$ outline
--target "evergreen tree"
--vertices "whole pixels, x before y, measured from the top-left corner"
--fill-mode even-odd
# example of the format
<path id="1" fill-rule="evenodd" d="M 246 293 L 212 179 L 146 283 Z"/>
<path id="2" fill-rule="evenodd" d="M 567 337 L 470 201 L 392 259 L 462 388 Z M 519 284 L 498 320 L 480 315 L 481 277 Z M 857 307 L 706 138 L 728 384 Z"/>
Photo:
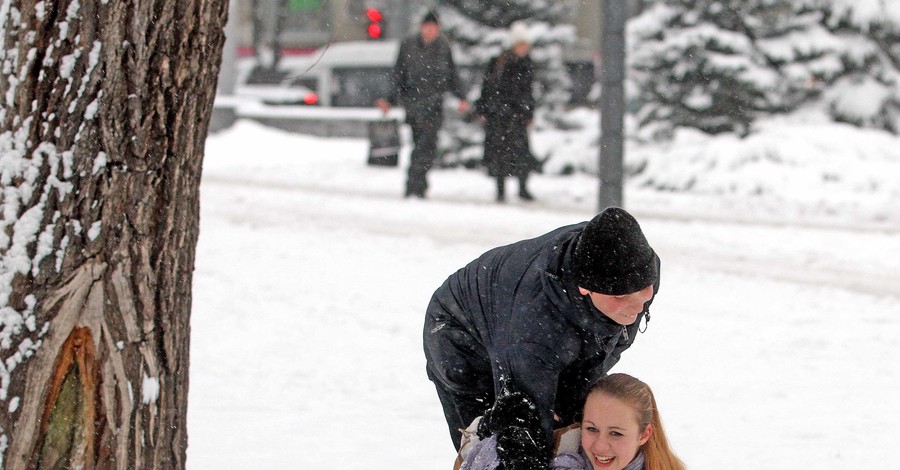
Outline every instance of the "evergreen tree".
<path id="1" fill-rule="evenodd" d="M 876 15 L 877 21 L 853 13 L 859 4 L 837 0 L 661 0 L 647 3 L 643 14 L 629 23 L 629 65 L 630 91 L 642 137 L 666 138 L 678 127 L 694 127 L 709 133 L 732 132 L 745 135 L 750 132 L 753 120 L 760 115 L 790 112 L 824 103 L 834 119 L 896 131 L 898 110 L 897 23 L 886 14 Z"/>
<path id="2" fill-rule="evenodd" d="M 841 51 L 841 57 L 844 68 L 838 78 L 832 82 L 824 94 L 825 102 L 830 116 L 837 121 L 852 123 L 859 126 L 881 128 L 896 134 L 900 133 L 900 6 L 895 2 L 880 2 L 876 0 L 821 0 L 824 15 L 823 24 L 834 36 L 840 38 L 845 46 Z"/>
<path id="3" fill-rule="evenodd" d="M 508 29 L 513 22 L 522 21 L 528 24 L 532 39 L 531 55 L 537 66 L 534 91 L 540 112 L 545 115 L 561 111 L 563 105 L 569 101 L 571 84 L 563 59 L 565 47 L 573 43 L 575 38 L 575 28 L 570 24 L 575 5 L 574 0 L 506 0 L 502 2 L 486 2 L 482 0 L 447 0 L 437 9 L 443 32 L 454 45 L 454 58 L 459 67 L 463 82 L 469 86 L 468 96 L 472 102 L 478 97 L 483 69 L 491 58 L 499 54 L 507 45 Z M 483 134 L 478 125 L 451 118 L 444 127 L 440 143 L 443 164 L 471 163 L 480 159 Z"/>
<path id="4" fill-rule="evenodd" d="M 797 61 L 814 64 L 823 52 L 816 49 L 801 51 L 782 46 L 789 39 L 796 40 L 805 36 L 811 26 L 816 25 L 816 18 L 788 0 L 665 0 L 654 3 L 628 25 L 628 58 L 630 85 L 633 90 L 639 125 L 649 134 L 657 137 L 669 135 L 676 127 L 694 127 L 710 133 L 729 132 L 748 133 L 755 117 L 760 114 L 793 108 L 804 99 L 803 84 L 807 79 L 802 72 L 788 80 L 782 68 Z"/>

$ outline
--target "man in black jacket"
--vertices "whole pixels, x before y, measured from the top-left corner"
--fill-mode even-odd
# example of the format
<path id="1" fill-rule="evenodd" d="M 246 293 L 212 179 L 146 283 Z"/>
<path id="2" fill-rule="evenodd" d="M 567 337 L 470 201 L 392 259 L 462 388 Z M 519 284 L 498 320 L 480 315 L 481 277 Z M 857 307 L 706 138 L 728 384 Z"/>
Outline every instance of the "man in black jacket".
<path id="1" fill-rule="evenodd" d="M 424 198 L 428 187 L 426 176 L 436 156 L 438 132 L 442 123 L 444 93 L 449 92 L 460 98 L 459 111 L 466 112 L 470 107 L 464 97 L 448 41 L 441 34 L 437 16 L 430 12 L 423 18 L 419 33 L 402 41 L 400 45 L 398 56 L 392 75 L 391 91 L 387 99 L 378 99 L 375 104 L 386 113 L 392 104 L 403 104 L 406 114 L 406 121 L 411 127 L 414 147 L 411 156 L 405 195 Z"/>
<path id="2" fill-rule="evenodd" d="M 459 450 L 461 430 L 491 407 L 496 397 L 511 393 L 523 394 L 533 402 L 541 429 L 528 430 L 536 441 L 549 442 L 553 429 L 574 423 L 590 385 L 607 373 L 633 341 L 659 287 L 659 258 L 648 243 L 637 221 L 622 208 L 608 208 L 589 221 L 562 227 L 541 236 L 492 249 L 451 275 L 435 292 L 427 308 L 423 335 L 428 377 L 435 384 L 454 444 Z"/>

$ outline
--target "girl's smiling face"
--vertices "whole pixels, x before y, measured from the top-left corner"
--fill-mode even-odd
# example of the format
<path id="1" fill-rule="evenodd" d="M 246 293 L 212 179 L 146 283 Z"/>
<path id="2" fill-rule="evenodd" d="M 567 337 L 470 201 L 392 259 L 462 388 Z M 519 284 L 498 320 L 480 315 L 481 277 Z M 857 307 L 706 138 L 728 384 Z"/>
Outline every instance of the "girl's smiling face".
<path id="1" fill-rule="evenodd" d="M 652 429 L 650 423 L 642 427 L 638 420 L 637 412 L 626 402 L 609 396 L 602 392 L 593 392 L 587 398 L 584 409 L 581 431 L 581 443 L 595 470 L 621 470 L 633 460 L 641 446 L 649 439 Z"/>

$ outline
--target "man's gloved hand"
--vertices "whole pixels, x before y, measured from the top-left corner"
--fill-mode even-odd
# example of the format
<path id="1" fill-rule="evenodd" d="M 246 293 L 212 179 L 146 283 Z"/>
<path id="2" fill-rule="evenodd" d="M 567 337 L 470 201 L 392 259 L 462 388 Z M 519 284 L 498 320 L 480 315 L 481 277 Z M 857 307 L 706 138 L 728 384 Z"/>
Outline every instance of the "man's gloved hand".
<path id="1" fill-rule="evenodd" d="M 498 397 L 491 409 L 486 412 L 478 427 L 478 434 L 482 436 L 497 435 L 497 450 L 502 470 L 544 470 L 548 468 L 551 450 L 542 430 L 537 412 L 531 400 L 523 393 L 511 393 Z"/>
<path id="2" fill-rule="evenodd" d="M 497 452 L 503 470 L 547 470 L 549 463 L 549 447 L 546 443 L 542 432 L 538 429 L 529 429 L 521 427 L 510 427 L 498 434 Z"/>

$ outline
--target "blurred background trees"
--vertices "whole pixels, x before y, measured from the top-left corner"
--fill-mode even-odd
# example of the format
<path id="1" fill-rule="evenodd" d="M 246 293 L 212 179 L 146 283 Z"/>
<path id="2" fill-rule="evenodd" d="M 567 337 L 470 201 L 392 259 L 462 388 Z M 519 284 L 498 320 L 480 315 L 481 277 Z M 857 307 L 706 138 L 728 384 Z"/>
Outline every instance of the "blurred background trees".
<path id="1" fill-rule="evenodd" d="M 628 51 L 631 108 L 644 138 L 668 138 L 678 127 L 693 127 L 708 133 L 734 132 L 742 136 L 752 132 L 752 121 L 761 116 L 807 111 L 816 112 L 835 120 L 897 133 L 900 128 L 900 23 L 885 12 L 867 9 L 867 2 L 847 3 L 825 0 L 659 0 L 645 3 L 643 13 L 632 19 L 629 24 Z"/>

